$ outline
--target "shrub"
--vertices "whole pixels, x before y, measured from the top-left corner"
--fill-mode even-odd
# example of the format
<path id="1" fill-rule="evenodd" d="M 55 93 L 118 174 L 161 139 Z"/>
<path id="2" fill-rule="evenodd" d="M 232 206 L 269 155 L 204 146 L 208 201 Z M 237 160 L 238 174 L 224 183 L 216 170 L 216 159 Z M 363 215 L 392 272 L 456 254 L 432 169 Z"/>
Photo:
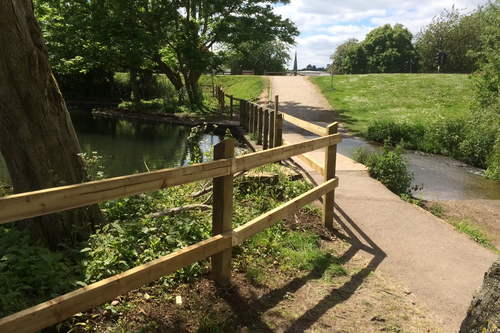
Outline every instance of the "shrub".
<path id="1" fill-rule="evenodd" d="M 75 278 L 78 272 L 76 264 L 68 259 L 68 256 L 61 253 L 54 253 L 47 249 L 30 245 L 30 239 L 28 230 L 20 231 L 16 228 L 11 228 L 0 227 L 0 318 L 41 302 L 71 291 L 78 283 Z"/>
<path id="2" fill-rule="evenodd" d="M 391 120 L 376 120 L 373 124 L 369 125 L 366 134 L 366 139 L 378 142 L 384 142 L 388 140 L 394 146 L 404 141 L 404 148 L 412 149 L 416 149 L 420 146 L 420 142 L 426 133 L 426 129 L 424 125 L 417 123 L 413 124 L 405 121 L 403 122 L 398 122 Z"/>
<path id="3" fill-rule="evenodd" d="M 410 188 L 413 177 L 413 174 L 408 172 L 408 160 L 402 156 L 402 146 L 398 144 L 394 150 L 390 150 L 388 141 L 387 140 L 380 153 L 372 153 L 366 156 L 368 153 L 361 148 L 355 149 L 354 159 L 359 162 L 363 160 L 368 168 L 368 172 L 370 176 L 382 182 L 388 189 L 397 194 L 401 194 L 408 193 Z"/>
<path id="4" fill-rule="evenodd" d="M 495 179 L 500 181 L 500 135 L 499 137 L 491 155 L 488 157 L 487 164 L 488 167 L 485 174 L 487 178 Z"/>

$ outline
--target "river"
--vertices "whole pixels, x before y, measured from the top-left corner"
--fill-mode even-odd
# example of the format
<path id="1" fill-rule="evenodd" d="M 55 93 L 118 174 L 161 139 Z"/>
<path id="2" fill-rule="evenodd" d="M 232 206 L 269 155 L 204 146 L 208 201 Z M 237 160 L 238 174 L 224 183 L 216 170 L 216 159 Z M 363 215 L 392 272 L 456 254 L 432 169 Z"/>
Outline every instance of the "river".
<path id="1" fill-rule="evenodd" d="M 192 143 L 188 142 L 188 138 L 191 132 L 191 127 L 161 123 L 143 122 L 120 119 L 97 117 L 93 116 L 90 110 L 71 109 L 70 114 L 83 152 L 91 157 L 94 152 L 103 158 L 99 160 L 104 167 L 105 177 L 113 177 L 131 174 L 135 172 L 147 172 L 146 164 L 150 170 L 175 167 L 186 165 L 191 161 L 193 154 L 200 155 L 204 162 L 207 158 L 206 153 L 210 153 L 211 148 L 223 140 L 223 135 L 202 134 Z M 0 156 L 0 182 L 11 183 L 3 160 Z"/>
<path id="2" fill-rule="evenodd" d="M 70 112 L 79 141 L 83 152 L 90 156 L 95 152 L 99 155 L 107 177 L 112 177 L 147 171 L 146 165 L 151 170 L 187 165 L 194 154 L 201 155 L 203 160 L 207 158 L 206 153 L 210 153 L 212 147 L 223 139 L 221 135 L 202 134 L 192 143 L 187 142 L 192 128 L 185 126 L 135 121 L 120 119 L 96 117 L 88 110 L 71 109 Z M 500 182 L 486 179 L 483 170 L 469 166 L 452 158 L 413 151 L 409 151 L 404 154 L 409 160 L 409 170 L 414 173 L 413 185 L 423 185 L 422 189 L 413 193 L 416 198 L 421 197 L 427 200 L 464 200 L 485 199 L 500 200 Z M 355 147 L 362 146 L 375 150 L 381 146 L 344 134 L 343 141 L 338 147 L 338 153 L 351 158 Z M 10 183 L 4 161 L 0 157 L 0 181 Z"/>

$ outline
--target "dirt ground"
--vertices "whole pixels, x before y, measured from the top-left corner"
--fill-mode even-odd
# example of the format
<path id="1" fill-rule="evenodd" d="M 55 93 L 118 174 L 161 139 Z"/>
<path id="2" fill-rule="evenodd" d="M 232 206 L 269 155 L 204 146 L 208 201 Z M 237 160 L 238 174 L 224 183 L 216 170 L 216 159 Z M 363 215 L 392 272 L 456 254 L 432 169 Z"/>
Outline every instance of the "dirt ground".
<path id="1" fill-rule="evenodd" d="M 434 204 L 440 204 L 444 209 L 442 219 L 447 220 L 452 219 L 459 222 L 465 220 L 486 233 L 491 241 L 492 245 L 498 249 L 500 249 L 500 201 L 496 200 L 467 200 L 465 201 L 429 201 L 425 204 L 427 208 Z"/>
<path id="2" fill-rule="evenodd" d="M 341 231 L 330 231 L 322 227 L 320 218 L 302 214 L 293 216 L 285 222 L 290 229 L 312 229 L 321 235 L 321 248 L 337 256 L 348 272 L 345 276 L 329 278 L 320 273 L 306 272 L 282 272 L 278 264 L 264 268 L 266 279 L 259 284 L 252 283 L 244 271 L 233 270 L 232 284 L 225 288 L 219 288 L 207 278 L 167 291 L 158 286 L 152 286 L 133 291 L 115 300 L 113 308 L 102 306 L 72 319 L 77 332 L 95 331 L 100 332 L 290 332 L 441 332 L 438 321 L 429 312 L 425 310 L 414 295 L 378 272 L 374 272 L 370 269 L 368 260 L 356 254 L 359 244 L 351 244 L 343 240 L 344 236 Z M 176 304 L 176 296 L 181 296 L 182 304 Z"/>

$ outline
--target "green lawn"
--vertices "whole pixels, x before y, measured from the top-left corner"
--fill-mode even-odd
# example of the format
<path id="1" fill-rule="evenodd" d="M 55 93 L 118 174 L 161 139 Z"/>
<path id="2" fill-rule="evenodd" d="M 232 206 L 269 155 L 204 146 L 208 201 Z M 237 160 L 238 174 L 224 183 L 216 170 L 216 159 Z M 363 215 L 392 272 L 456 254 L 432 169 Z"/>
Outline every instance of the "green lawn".
<path id="1" fill-rule="evenodd" d="M 469 104 L 473 97 L 473 93 L 469 83 L 468 75 L 456 74 L 372 74 L 368 75 L 344 75 L 334 76 L 333 83 L 333 91 L 331 87 L 331 77 L 311 77 L 312 82 L 318 85 L 334 109 L 339 113 L 341 121 L 353 132 L 362 134 L 370 124 L 377 120 L 388 120 L 416 122 L 427 125 L 439 118 L 452 119 L 465 117 L 468 113 Z"/>
<path id="2" fill-rule="evenodd" d="M 268 80 L 260 76 L 215 75 L 214 78 L 214 85 L 221 85 L 224 90 L 227 94 L 232 94 L 234 97 L 251 101 L 257 101 L 264 90 L 267 86 Z M 211 76 L 204 75 L 200 78 L 199 85 L 212 85 Z"/>

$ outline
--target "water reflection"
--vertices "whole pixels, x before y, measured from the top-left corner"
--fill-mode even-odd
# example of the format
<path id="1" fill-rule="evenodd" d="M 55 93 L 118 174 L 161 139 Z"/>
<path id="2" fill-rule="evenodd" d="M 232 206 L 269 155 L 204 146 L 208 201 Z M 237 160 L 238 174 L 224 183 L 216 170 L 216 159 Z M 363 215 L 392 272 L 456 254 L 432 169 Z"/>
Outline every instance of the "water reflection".
<path id="1" fill-rule="evenodd" d="M 188 164 L 196 152 L 200 153 L 204 162 L 207 158 L 204 153 L 210 152 L 211 148 L 222 140 L 221 136 L 206 134 L 202 134 L 196 142 L 190 144 L 187 139 L 190 133 L 190 127 L 167 124 L 150 123 L 109 118 L 93 117 L 89 110 L 71 110 L 70 114 L 83 152 L 89 156 L 94 152 L 103 157 L 101 161 L 104 166 L 104 171 L 107 177 L 113 177 L 131 174 L 135 172 L 147 172 L 146 165 L 152 170 L 182 166 Z M 0 181 L 10 182 L 4 161 L 0 157 Z"/>

